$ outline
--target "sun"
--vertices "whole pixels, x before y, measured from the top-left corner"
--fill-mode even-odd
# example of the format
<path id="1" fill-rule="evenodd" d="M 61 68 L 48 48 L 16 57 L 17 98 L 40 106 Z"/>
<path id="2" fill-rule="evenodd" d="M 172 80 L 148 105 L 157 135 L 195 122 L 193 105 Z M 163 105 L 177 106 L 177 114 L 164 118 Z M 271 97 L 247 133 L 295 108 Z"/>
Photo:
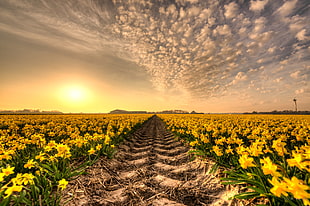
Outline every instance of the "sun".
<path id="1" fill-rule="evenodd" d="M 85 88 L 81 86 L 73 85 L 69 86 L 67 86 L 63 88 L 61 94 L 62 92 L 62 101 L 66 102 L 67 103 L 72 105 L 72 104 L 76 105 L 81 104 L 86 101 L 87 97 L 87 93 Z"/>
<path id="2" fill-rule="evenodd" d="M 68 93 L 68 98 L 74 101 L 79 101 L 83 99 L 83 93 L 80 89 L 76 88 L 73 88 L 69 90 Z"/>
<path id="3" fill-rule="evenodd" d="M 64 111 L 66 110 L 72 112 L 82 111 L 91 107 L 94 103 L 94 97 L 93 90 L 91 90 L 88 84 L 80 83 L 79 82 L 75 83 L 68 82 L 67 84 L 59 84 L 54 94 L 60 107 L 62 107 Z"/>

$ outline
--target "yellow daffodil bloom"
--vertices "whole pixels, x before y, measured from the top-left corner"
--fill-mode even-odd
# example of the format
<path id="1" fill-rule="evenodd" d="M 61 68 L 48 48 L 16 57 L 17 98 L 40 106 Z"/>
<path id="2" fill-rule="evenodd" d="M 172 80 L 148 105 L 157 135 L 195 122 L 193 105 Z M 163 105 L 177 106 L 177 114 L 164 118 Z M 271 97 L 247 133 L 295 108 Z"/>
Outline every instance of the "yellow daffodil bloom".
<path id="1" fill-rule="evenodd" d="M 12 186 L 7 188 L 4 193 L 6 194 L 5 198 L 7 198 L 12 195 L 13 192 L 21 192 L 21 191 L 23 187 L 24 186 L 18 185 L 14 185 Z"/>
<path id="2" fill-rule="evenodd" d="M 64 179 L 63 179 L 59 181 L 58 182 L 58 187 L 62 189 L 63 191 L 65 189 L 68 183 L 69 182 Z"/>
<path id="3" fill-rule="evenodd" d="M 6 176 L 11 175 L 9 174 L 14 174 L 14 171 L 15 167 L 8 166 L 7 168 L 2 169 L 2 173 Z"/>
<path id="4" fill-rule="evenodd" d="M 253 163 L 254 159 L 252 157 L 248 157 L 248 155 L 243 155 L 239 158 L 239 162 L 241 166 L 243 169 L 247 169 L 249 167 L 254 167 L 257 166 Z"/>
<path id="5" fill-rule="evenodd" d="M 88 154 L 91 155 L 95 153 L 97 151 L 93 148 L 92 147 L 89 151 L 88 149 Z"/>
<path id="6" fill-rule="evenodd" d="M 219 146 L 216 145 L 212 147 L 213 151 L 215 152 L 217 156 L 222 156 L 223 155 L 222 150 Z"/>
<path id="7" fill-rule="evenodd" d="M 40 161 L 41 162 L 45 160 L 46 159 L 45 155 L 47 154 L 40 152 L 38 156 L 37 154 L 35 157 L 35 159 L 39 159 Z"/>
<path id="8" fill-rule="evenodd" d="M 287 159 L 288 165 L 292 167 L 295 166 L 299 168 L 300 170 L 305 169 L 307 169 L 308 164 L 309 166 L 310 161 L 308 160 L 309 161 L 304 161 L 305 159 L 303 154 L 302 153 L 298 153 L 294 151 L 293 150 L 293 155 L 292 153 L 293 158 L 291 159 Z"/>
<path id="9" fill-rule="evenodd" d="M 35 163 L 32 158 L 31 160 L 27 160 L 29 161 L 24 165 L 24 168 L 32 169 L 30 168 L 34 167 Z"/>
<path id="10" fill-rule="evenodd" d="M 0 182 L 4 181 L 4 177 L 7 176 L 3 173 L 0 173 Z"/>
<path id="11" fill-rule="evenodd" d="M 287 191 L 287 186 L 286 182 L 280 181 L 276 178 L 278 177 L 274 177 L 270 180 L 269 178 L 269 182 L 274 186 L 270 190 L 271 193 L 278 197 L 281 197 L 281 195 L 288 196 Z"/>
<path id="12" fill-rule="evenodd" d="M 99 143 L 96 147 L 97 152 L 98 151 L 102 149 L 102 145 L 100 144 Z"/>
<path id="13" fill-rule="evenodd" d="M 260 163 L 264 164 L 262 166 L 263 173 L 266 175 L 270 175 L 269 174 L 273 176 L 278 177 L 282 175 L 278 172 L 277 171 L 278 168 L 276 164 L 273 163 L 270 159 L 270 157 L 265 157 L 264 159 L 260 159 Z"/>
<path id="14" fill-rule="evenodd" d="M 57 152 L 59 152 L 54 156 L 58 157 L 65 158 L 65 159 L 71 157 L 70 148 L 68 145 L 64 144 L 58 144 L 56 147 Z"/>
<path id="15" fill-rule="evenodd" d="M 305 181 L 300 180 L 294 176 L 290 179 L 286 178 L 283 178 L 287 185 L 287 191 L 293 194 L 294 198 L 298 199 L 307 200 L 309 201 L 310 197 L 310 193 L 306 191 L 309 190 L 310 190 L 310 187 L 303 182 Z"/>

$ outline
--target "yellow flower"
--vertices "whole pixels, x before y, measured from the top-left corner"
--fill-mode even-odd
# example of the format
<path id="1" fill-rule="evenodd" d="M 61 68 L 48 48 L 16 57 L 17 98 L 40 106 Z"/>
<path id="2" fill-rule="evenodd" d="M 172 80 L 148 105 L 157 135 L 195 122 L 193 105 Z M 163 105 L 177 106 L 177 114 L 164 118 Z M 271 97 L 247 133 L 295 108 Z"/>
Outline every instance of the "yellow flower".
<path id="1" fill-rule="evenodd" d="M 262 166 L 263 173 L 266 175 L 271 174 L 273 176 L 277 177 L 281 176 L 279 172 L 275 171 L 277 170 L 277 165 L 272 162 L 269 157 L 265 157 L 264 159 L 260 159 L 260 163 L 264 164 Z"/>
<path id="2" fill-rule="evenodd" d="M 265 154 L 272 153 L 272 151 L 269 147 L 265 145 L 265 149 L 263 151 Z"/>
<path id="3" fill-rule="evenodd" d="M 274 194 L 275 196 L 280 197 L 282 196 L 280 195 L 288 196 L 287 191 L 287 186 L 285 182 L 281 181 L 278 180 L 277 177 L 273 177 L 271 181 L 270 179 L 269 181 L 273 186 L 274 187 L 270 189 L 270 192 Z"/>
<path id="4" fill-rule="evenodd" d="M 96 150 L 100 150 L 102 147 L 101 143 L 100 145 L 99 143 L 96 147 Z"/>
<path id="5" fill-rule="evenodd" d="M 0 155 L 0 160 L 4 160 L 3 159 L 9 160 L 13 158 L 12 157 L 8 152 L 4 152 L 4 154 L 2 155 Z"/>
<path id="6" fill-rule="evenodd" d="M 116 146 L 114 145 L 110 145 L 111 148 L 114 148 Z"/>
<path id="7" fill-rule="evenodd" d="M 29 160 L 28 160 L 26 164 L 25 163 L 24 168 L 32 169 L 30 168 L 34 167 L 35 163 L 33 160 L 33 159 Z"/>
<path id="8" fill-rule="evenodd" d="M 105 135 L 104 145 L 105 144 L 109 144 L 109 143 L 111 140 L 109 135 Z"/>
<path id="9" fill-rule="evenodd" d="M 27 185 L 28 183 L 33 184 L 33 179 L 36 177 L 29 173 L 23 173 L 25 174 L 18 173 L 16 177 L 11 179 L 12 183 L 15 185 L 23 185 L 21 184 Z"/>
<path id="10" fill-rule="evenodd" d="M 248 150 L 248 148 L 247 148 L 242 145 L 240 147 L 239 145 L 236 149 L 237 154 L 242 155 L 249 155 Z"/>
<path id="11" fill-rule="evenodd" d="M 190 141 L 190 146 L 194 147 L 194 146 L 198 144 L 198 140 L 196 140 L 191 142 Z"/>
<path id="12" fill-rule="evenodd" d="M 285 182 L 287 183 L 288 191 L 293 194 L 294 198 L 299 199 L 305 200 L 310 199 L 310 193 L 309 193 L 305 190 L 310 190 L 310 187 L 307 185 L 301 180 L 300 180 L 294 176 L 291 179 L 285 178 L 284 179 Z"/>
<path id="13" fill-rule="evenodd" d="M 208 137 L 206 135 L 202 134 L 200 136 L 201 141 L 205 143 L 209 143 L 210 141 Z"/>
<path id="14" fill-rule="evenodd" d="M 52 140 L 46 145 L 52 148 L 56 147 L 57 145 L 57 143 L 53 140 Z"/>
<path id="15" fill-rule="evenodd" d="M 14 185 L 12 186 L 7 188 L 5 192 L 5 194 L 8 195 L 4 197 L 7 198 L 14 192 L 20 192 L 22 190 L 23 186 L 18 185 Z"/>
<path id="16" fill-rule="evenodd" d="M 20 173 L 18 173 L 15 178 L 12 178 L 11 180 L 14 185 L 22 185 L 23 183 L 22 174 Z"/>
<path id="17" fill-rule="evenodd" d="M 0 182 L 4 180 L 5 174 L 4 173 L 0 173 Z"/>
<path id="18" fill-rule="evenodd" d="M 256 156 L 256 157 L 264 153 L 262 152 L 263 146 L 258 144 L 256 141 L 255 143 L 251 144 L 250 149 L 249 147 L 251 156 Z"/>
<path id="19" fill-rule="evenodd" d="M 257 166 L 253 163 L 254 159 L 252 157 L 248 157 L 248 155 L 243 155 L 239 158 L 239 162 L 241 166 L 243 169 L 247 169 L 249 167 L 254 167 Z"/>
<path id="20" fill-rule="evenodd" d="M 235 143 L 239 145 L 239 146 L 243 144 L 243 140 L 239 138 L 236 138 L 235 141 Z"/>
<path id="21" fill-rule="evenodd" d="M 39 159 L 41 162 L 45 160 L 46 159 L 45 155 L 47 154 L 40 152 L 39 155 L 36 156 L 35 159 Z"/>
<path id="22" fill-rule="evenodd" d="M 50 156 L 49 159 L 51 162 L 57 162 L 59 160 L 55 157 L 57 156 Z"/>
<path id="23" fill-rule="evenodd" d="M 23 179 L 23 184 L 26 185 L 29 183 L 29 184 L 33 184 L 33 179 L 36 177 L 34 176 L 30 173 L 25 173 L 25 175 L 24 173 L 22 177 Z"/>
<path id="24" fill-rule="evenodd" d="M 229 153 L 233 155 L 234 154 L 233 150 L 230 145 L 229 145 L 225 151 L 228 155 Z"/>
<path id="25" fill-rule="evenodd" d="M 64 179 L 60 180 L 58 183 L 58 187 L 62 189 L 63 191 L 65 189 L 68 183 L 69 182 Z"/>
<path id="26" fill-rule="evenodd" d="M 15 167 L 8 166 L 7 168 L 3 169 L 2 170 L 2 174 L 3 172 L 5 176 L 7 176 L 11 174 L 14 174 L 14 171 Z"/>
<path id="27" fill-rule="evenodd" d="M 95 153 L 97 151 L 93 149 L 95 148 L 90 148 L 92 149 L 88 150 L 89 155 L 91 155 Z"/>
<path id="28" fill-rule="evenodd" d="M 294 151 L 293 150 L 293 155 L 292 153 L 293 158 L 291 159 L 287 159 L 288 165 L 291 167 L 295 166 L 299 168 L 300 170 L 304 169 L 308 169 L 307 166 L 309 163 L 309 161 L 304 161 L 304 155 L 300 153 L 298 153 Z"/>
<path id="29" fill-rule="evenodd" d="M 217 146 L 213 146 L 212 148 L 214 152 L 215 152 L 217 156 L 222 156 L 223 154 L 221 148 L 216 145 Z"/>
<path id="30" fill-rule="evenodd" d="M 67 158 L 71 157 L 70 148 L 68 145 L 62 144 L 58 144 L 56 147 L 58 153 L 54 156 L 58 157 Z"/>
<path id="31" fill-rule="evenodd" d="M 53 148 L 50 146 L 48 145 L 44 147 L 44 149 L 46 152 L 50 152 Z"/>
<path id="32" fill-rule="evenodd" d="M 285 156 L 283 155 L 287 153 L 286 147 L 285 149 L 286 143 L 281 141 L 283 140 L 280 138 L 276 140 L 273 140 L 272 148 L 274 148 L 277 152 L 279 156 Z"/>

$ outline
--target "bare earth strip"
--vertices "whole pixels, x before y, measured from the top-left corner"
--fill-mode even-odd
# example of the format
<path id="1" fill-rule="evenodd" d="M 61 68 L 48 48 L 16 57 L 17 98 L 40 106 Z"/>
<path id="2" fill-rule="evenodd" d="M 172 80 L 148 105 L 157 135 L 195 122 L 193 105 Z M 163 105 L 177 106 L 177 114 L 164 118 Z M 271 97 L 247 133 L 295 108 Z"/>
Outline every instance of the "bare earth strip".
<path id="1" fill-rule="evenodd" d="M 154 116 L 133 134 L 131 138 L 119 147 L 119 151 L 115 158 L 111 160 L 103 158 L 86 171 L 88 174 L 80 176 L 77 180 L 71 181 L 68 187 L 64 192 L 64 201 L 69 201 L 64 204 L 71 206 L 102 205 L 151 205 L 155 206 L 168 205 L 178 206 L 189 205 L 234 205 L 227 199 L 237 191 L 228 191 L 221 185 L 218 177 L 208 174 L 209 164 L 200 160 L 190 161 L 190 157 L 187 153 L 189 149 L 180 142 L 169 132 L 165 128 L 164 124 L 158 117 Z"/>

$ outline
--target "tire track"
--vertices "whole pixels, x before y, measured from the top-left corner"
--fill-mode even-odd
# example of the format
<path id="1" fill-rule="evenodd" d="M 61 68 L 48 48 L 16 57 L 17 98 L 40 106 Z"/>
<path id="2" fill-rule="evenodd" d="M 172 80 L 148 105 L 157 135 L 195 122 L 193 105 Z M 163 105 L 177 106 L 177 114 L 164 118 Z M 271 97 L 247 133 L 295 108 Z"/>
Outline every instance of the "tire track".
<path id="1" fill-rule="evenodd" d="M 190 161 L 190 157 L 187 153 L 189 149 L 176 140 L 172 133 L 167 131 L 164 124 L 156 115 L 149 120 L 143 126 L 132 135 L 132 137 L 119 147 L 119 151 L 115 159 L 111 160 L 103 159 L 99 161 L 91 168 L 87 170 L 88 174 L 82 176 L 70 184 L 73 185 L 66 192 L 66 200 L 70 196 L 74 197 L 66 205 L 74 206 L 99 205 L 151 205 L 155 206 L 166 205 L 182 206 L 185 205 L 228 205 L 228 202 L 222 199 L 224 190 L 223 186 L 219 183 L 219 179 L 214 176 L 206 174 L 207 165 L 200 160 Z"/>

